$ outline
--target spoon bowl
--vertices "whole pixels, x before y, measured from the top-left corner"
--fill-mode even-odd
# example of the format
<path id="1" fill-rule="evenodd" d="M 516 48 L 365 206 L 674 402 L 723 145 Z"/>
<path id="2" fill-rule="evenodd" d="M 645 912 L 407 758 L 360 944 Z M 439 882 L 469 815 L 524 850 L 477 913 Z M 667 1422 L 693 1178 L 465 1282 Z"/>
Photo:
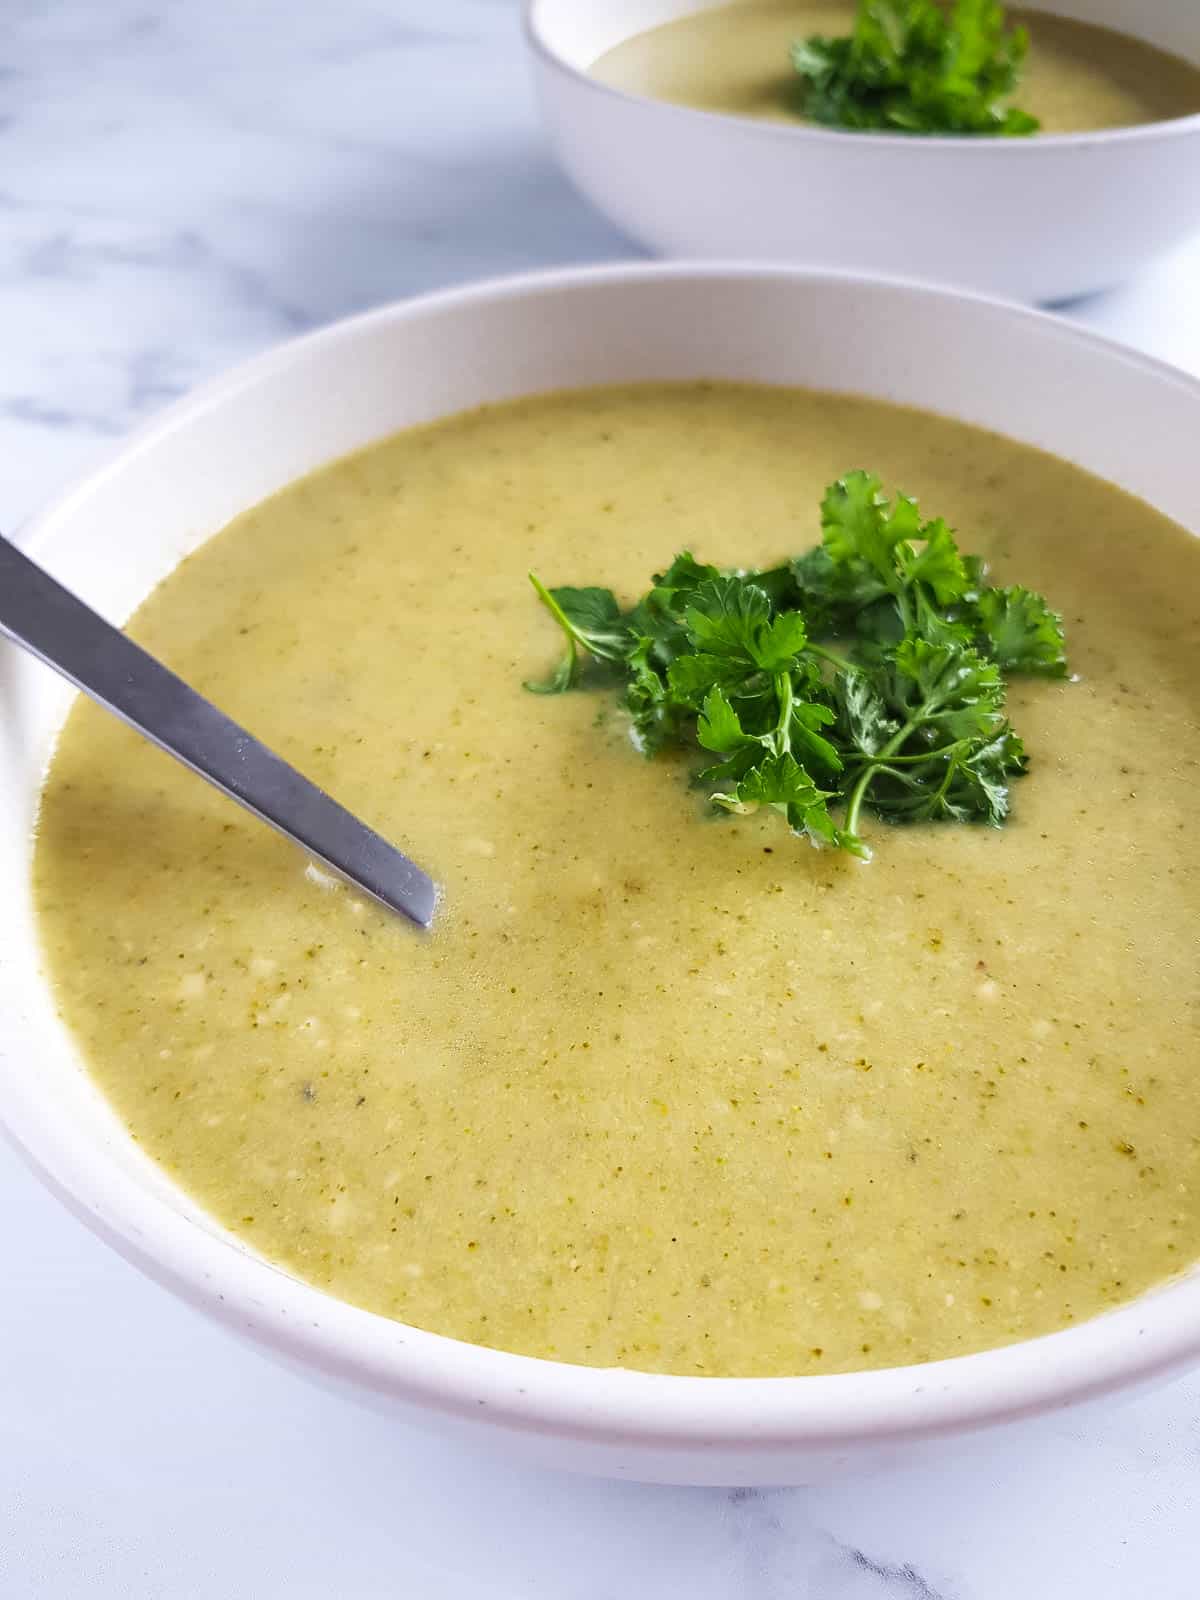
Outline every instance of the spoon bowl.
<path id="1" fill-rule="evenodd" d="M 422 928 L 430 926 L 437 902 L 436 885 L 417 866 L 58 583 L 7 540 L 0 538 L 0 634 L 28 651 L 156 745 L 388 909 L 401 913 Z"/>

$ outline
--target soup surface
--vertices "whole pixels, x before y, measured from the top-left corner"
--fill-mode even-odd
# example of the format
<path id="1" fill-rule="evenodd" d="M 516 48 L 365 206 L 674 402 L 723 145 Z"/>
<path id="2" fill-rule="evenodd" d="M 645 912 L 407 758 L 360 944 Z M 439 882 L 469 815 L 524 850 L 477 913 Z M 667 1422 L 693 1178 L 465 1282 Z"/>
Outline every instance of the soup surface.
<path id="1" fill-rule="evenodd" d="M 852 30 L 855 0 L 736 0 L 636 35 L 602 56 L 590 69 L 595 77 L 625 91 L 706 110 L 795 122 L 797 78 L 790 68 L 790 45 L 810 35 L 846 35 Z M 1032 42 L 1013 103 L 1037 117 L 1046 133 L 1112 128 L 1200 113 L 1200 68 L 1120 32 L 1039 12 L 1014 10 L 1006 14 L 1029 27 Z"/>
<path id="2" fill-rule="evenodd" d="M 1055 1329 L 1130 1297 L 1200 1256 L 1200 1085 L 1194 945 L 1200 874 L 1194 840 L 1200 662 L 1200 544 L 1142 504 L 1050 457 L 960 424 L 862 399 L 730 385 L 652 386 L 537 397 L 408 432 L 315 474 L 247 513 L 178 567 L 134 618 L 137 638 L 445 879 L 445 903 L 430 937 L 309 875 L 295 850 L 87 702 L 72 710 L 44 792 L 35 867 L 46 953 L 60 1004 L 100 1084 L 145 1150 L 258 1251 L 349 1301 L 466 1340 L 568 1361 L 694 1374 L 820 1373 L 948 1356 Z M 813 544 L 823 486 L 859 464 L 921 498 L 1006 577 L 1044 590 L 1065 612 L 1075 683 L 1015 681 L 1012 712 L 1033 758 L 1007 827 L 872 825 L 873 863 L 809 849 L 772 817 L 712 819 L 672 759 L 642 760 L 604 693 L 533 697 L 521 685 L 556 659 L 561 641 L 524 578 L 611 584 L 629 599 L 684 545 L 719 564 L 765 564 Z"/>

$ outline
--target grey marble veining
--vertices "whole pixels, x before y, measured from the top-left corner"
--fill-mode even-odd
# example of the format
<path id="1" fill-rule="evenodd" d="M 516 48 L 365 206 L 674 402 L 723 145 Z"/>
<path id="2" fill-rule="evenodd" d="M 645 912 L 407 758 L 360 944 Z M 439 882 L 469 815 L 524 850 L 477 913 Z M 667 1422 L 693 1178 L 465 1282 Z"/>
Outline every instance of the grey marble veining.
<path id="1" fill-rule="evenodd" d="M 1200 1584 L 1200 1381 L 951 1450 L 936 1467 L 798 1491 L 701 1491 L 594 1482 L 523 1469 L 435 1436 L 405 1432 L 274 1369 L 152 1288 L 76 1225 L 0 1144 L 5 1281 L 0 1296 L 0 1594 L 9 1600 L 404 1598 L 445 1600 L 1195 1600 Z M 180 392 L 272 342 L 387 298 L 502 270 L 631 254 L 631 248 L 578 200 L 551 165 L 535 123 L 510 0 L 10 0 L 0 8 L 0 523 L 10 527 Z M 1117 294 L 1071 308 L 1069 314 L 1200 372 L 1200 247 Z"/>
<path id="2" fill-rule="evenodd" d="M 0 426 L 0 512 L 10 523 L 33 508 L 55 484 L 97 460 L 108 442 L 208 375 L 293 333 L 390 298 L 473 277 L 565 261 L 629 255 L 632 248 L 578 200 L 551 163 L 538 135 L 520 51 L 515 6 L 498 0 L 440 0 L 437 5 L 214 0 L 121 1 L 60 0 L 6 9 L 0 82 Z"/>

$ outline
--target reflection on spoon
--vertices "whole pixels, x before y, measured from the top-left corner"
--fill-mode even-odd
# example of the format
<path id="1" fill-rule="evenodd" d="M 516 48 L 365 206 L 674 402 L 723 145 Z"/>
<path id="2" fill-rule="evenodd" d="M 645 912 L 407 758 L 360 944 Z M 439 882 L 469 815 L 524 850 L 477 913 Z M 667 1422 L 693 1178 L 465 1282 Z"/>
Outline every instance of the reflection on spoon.
<path id="1" fill-rule="evenodd" d="M 84 693 L 368 895 L 425 928 L 431 924 L 439 894 L 433 881 L 420 868 L 63 587 L 0 536 L 0 633 L 56 670 Z"/>

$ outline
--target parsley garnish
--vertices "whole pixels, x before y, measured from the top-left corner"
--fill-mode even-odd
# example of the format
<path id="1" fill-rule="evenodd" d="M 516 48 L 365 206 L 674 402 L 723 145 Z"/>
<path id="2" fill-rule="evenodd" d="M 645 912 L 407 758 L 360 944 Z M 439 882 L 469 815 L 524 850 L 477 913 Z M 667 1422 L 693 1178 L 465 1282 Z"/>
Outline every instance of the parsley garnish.
<path id="1" fill-rule="evenodd" d="M 998 827 L 1009 814 L 1009 780 L 1027 770 L 1026 752 L 1005 715 L 1005 675 L 1019 672 L 1061 678 L 1067 674 L 1061 617 L 1028 588 L 991 586 L 982 561 L 960 553 L 954 534 L 942 518 L 923 521 L 916 501 L 901 494 L 889 501 L 875 476 L 856 470 L 829 486 L 821 506 L 823 543 L 786 565 L 759 571 L 724 572 L 682 552 L 635 606 L 624 611 L 608 588 L 547 588 L 531 574 L 538 596 L 560 625 L 566 641 L 564 656 L 548 681 L 526 686 L 542 694 L 576 688 L 588 663 L 620 688 L 635 744 L 650 757 L 666 746 L 698 747 L 713 758 L 695 776 L 716 807 L 738 814 L 773 807 L 798 835 L 869 858 L 860 830 L 864 810 L 891 821 L 981 821 Z"/>
<path id="2" fill-rule="evenodd" d="M 792 46 L 792 62 L 801 79 L 803 113 L 815 123 L 856 130 L 891 130 L 914 133 L 1027 135 L 1039 129 L 1037 118 L 1003 103 L 1016 87 L 1029 42 L 1025 27 L 1007 29 L 999 0 L 956 0 L 950 11 L 934 0 L 860 0 L 852 34 L 837 38 L 814 36 Z"/>

